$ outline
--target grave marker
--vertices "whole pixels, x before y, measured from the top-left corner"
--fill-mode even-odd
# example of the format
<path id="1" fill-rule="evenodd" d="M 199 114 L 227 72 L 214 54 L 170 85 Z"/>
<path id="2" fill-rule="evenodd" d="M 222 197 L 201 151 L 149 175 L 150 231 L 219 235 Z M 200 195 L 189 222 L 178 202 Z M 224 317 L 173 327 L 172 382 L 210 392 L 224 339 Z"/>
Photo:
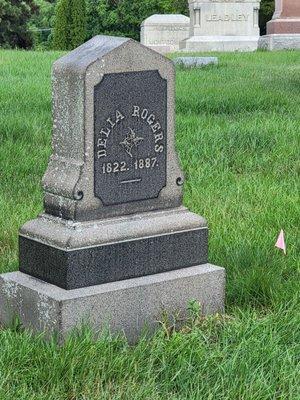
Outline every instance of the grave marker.
<path id="1" fill-rule="evenodd" d="M 252 51 L 257 49 L 259 37 L 259 16 L 260 0 L 189 0 L 190 18 L 190 37 L 180 43 L 180 49 L 184 51 Z"/>
<path id="2" fill-rule="evenodd" d="M 207 264 L 208 227 L 205 220 L 182 206 L 182 191 L 183 177 L 175 150 L 174 128 L 175 76 L 173 62 L 132 40 L 102 36 L 97 36 L 55 62 L 53 68 L 53 152 L 43 181 L 45 212 L 36 219 L 25 224 L 20 231 L 20 272 L 0 275 L 0 322 L 7 325 L 15 315 L 19 317 L 24 326 L 50 333 L 56 331 L 63 339 L 72 328 L 79 326 L 82 321 L 89 322 L 96 331 L 108 324 L 112 331 L 124 331 L 130 340 L 135 340 L 144 326 L 154 327 L 162 309 L 172 314 L 179 310 L 184 313 L 189 300 L 196 299 L 201 303 L 203 314 L 222 311 L 224 303 L 224 269 Z"/>
<path id="3" fill-rule="evenodd" d="M 179 45 L 181 41 L 189 37 L 190 23 L 190 19 L 186 16 L 178 14 L 154 14 L 142 22 L 141 27 L 141 43 L 146 46 L 162 54 L 170 52 L 174 52 L 179 50 Z"/>

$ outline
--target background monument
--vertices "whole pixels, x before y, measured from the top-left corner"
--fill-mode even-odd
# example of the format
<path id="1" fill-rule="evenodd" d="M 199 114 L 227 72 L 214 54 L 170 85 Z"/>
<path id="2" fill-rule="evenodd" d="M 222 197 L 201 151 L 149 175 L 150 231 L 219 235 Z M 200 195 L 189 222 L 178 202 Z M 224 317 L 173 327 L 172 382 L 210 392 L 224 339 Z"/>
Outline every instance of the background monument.
<path id="1" fill-rule="evenodd" d="M 257 49 L 259 37 L 259 16 L 260 0 L 189 0 L 190 18 L 190 37 L 180 43 L 180 49 L 186 51 L 252 51 Z"/>
<path id="2" fill-rule="evenodd" d="M 130 39 L 101 36 L 97 36 L 55 62 L 53 68 L 53 152 L 43 181 L 45 212 L 36 219 L 25 224 L 20 231 L 20 271 L 0 275 L 0 324 L 9 324 L 16 315 L 23 325 L 37 331 L 56 332 L 62 337 L 83 322 L 87 322 L 96 330 L 108 325 L 112 331 L 124 331 L 129 339 L 134 340 L 145 326 L 155 327 L 162 311 L 173 314 L 180 311 L 184 317 L 188 302 L 193 299 L 198 301 L 204 314 L 222 312 L 224 305 L 225 269 L 208 264 L 208 229 L 205 219 L 187 210 L 182 204 L 183 177 L 175 149 L 175 73 L 172 61 Z"/>
<path id="3" fill-rule="evenodd" d="M 177 51 L 179 50 L 179 43 L 183 40 L 189 37 L 190 19 L 184 15 L 176 14 L 155 14 L 144 20 L 141 26 L 141 43 L 146 46 L 161 53 L 165 53 Z"/>
<path id="4" fill-rule="evenodd" d="M 300 49 L 300 0 L 276 0 L 275 5 L 275 11 L 272 20 L 267 23 L 267 35 L 260 38 L 259 47 L 265 49 L 271 50 L 294 49 Z"/>

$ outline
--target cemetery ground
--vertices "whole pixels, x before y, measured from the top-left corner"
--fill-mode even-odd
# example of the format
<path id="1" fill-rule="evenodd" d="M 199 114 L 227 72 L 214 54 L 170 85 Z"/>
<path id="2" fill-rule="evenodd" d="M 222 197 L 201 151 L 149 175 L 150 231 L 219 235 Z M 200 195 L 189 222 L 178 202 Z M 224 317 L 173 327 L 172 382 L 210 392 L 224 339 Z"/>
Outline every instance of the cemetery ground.
<path id="1" fill-rule="evenodd" d="M 42 400 L 73 399 L 149 399 L 153 400 L 214 399 L 230 400 L 237 399 L 300 399 L 299 380 L 300 329 L 299 300 L 299 208 L 300 82 L 300 52 L 258 52 L 251 54 L 218 54 L 220 65 L 193 70 L 177 69 L 176 135 L 178 150 L 186 178 L 184 204 L 191 210 L 207 218 L 210 226 L 210 262 L 227 268 L 226 315 L 203 318 L 199 317 L 197 305 L 190 303 L 190 318 L 181 329 L 173 329 L 173 323 L 162 316 L 161 327 L 152 338 L 142 338 L 136 346 L 129 346 L 123 338 L 111 338 L 107 332 L 96 342 L 87 328 L 78 336 L 74 335 L 61 347 L 54 340 L 48 342 L 23 330 L 17 323 L 9 329 L 0 329 L 0 399 Z M 50 68 L 52 63 L 61 53 L 0 51 L 0 273 L 17 270 L 17 236 L 19 227 L 42 211 L 42 194 L 40 183 L 50 154 L 51 124 Z M 273 247 L 281 227 L 286 232 L 287 256 Z"/>

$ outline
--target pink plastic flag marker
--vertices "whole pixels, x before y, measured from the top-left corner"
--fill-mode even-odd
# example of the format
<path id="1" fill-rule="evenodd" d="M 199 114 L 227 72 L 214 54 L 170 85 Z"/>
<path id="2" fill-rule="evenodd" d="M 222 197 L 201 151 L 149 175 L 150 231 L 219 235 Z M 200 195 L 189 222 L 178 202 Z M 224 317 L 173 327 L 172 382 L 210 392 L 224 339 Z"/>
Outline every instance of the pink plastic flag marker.
<path id="1" fill-rule="evenodd" d="M 282 229 L 281 230 L 276 243 L 275 246 L 276 247 L 282 250 L 283 250 L 283 251 L 286 256 L 286 246 L 284 238 L 284 233 Z"/>

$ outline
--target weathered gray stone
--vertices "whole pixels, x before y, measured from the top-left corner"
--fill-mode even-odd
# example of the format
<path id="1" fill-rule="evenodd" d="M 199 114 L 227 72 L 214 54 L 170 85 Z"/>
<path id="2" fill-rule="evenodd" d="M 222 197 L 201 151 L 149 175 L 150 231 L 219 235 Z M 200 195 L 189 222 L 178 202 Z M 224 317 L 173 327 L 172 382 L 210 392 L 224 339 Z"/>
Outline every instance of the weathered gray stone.
<path id="1" fill-rule="evenodd" d="M 162 54 L 177 51 L 179 50 L 179 45 L 181 41 L 189 37 L 190 19 L 184 15 L 176 14 L 155 14 L 143 21 L 141 25 L 141 43 L 146 46 Z"/>
<path id="2" fill-rule="evenodd" d="M 300 48 L 300 34 L 269 34 L 271 35 L 267 35 L 260 37 L 259 42 L 259 48 L 263 50 L 271 50 L 269 51 L 278 50 L 299 50 Z"/>
<path id="3" fill-rule="evenodd" d="M 253 51 L 257 49 L 259 36 L 259 14 L 260 0 L 189 0 L 190 16 L 190 36 L 181 42 L 179 47 L 183 51 L 191 52 L 196 51 Z"/>
<path id="4" fill-rule="evenodd" d="M 224 269 L 208 264 L 191 267 L 169 272 L 79 289 L 68 291 L 29 276 L 20 272 L 8 273 L 0 276 L 0 321 L 8 326 L 17 315 L 25 327 L 31 329 L 35 332 L 44 331 L 47 335 L 57 332 L 61 339 L 66 338 L 69 332 L 83 323 L 88 323 L 95 332 L 108 327 L 112 333 L 124 332 L 128 339 L 132 342 L 136 341 L 145 326 L 151 331 L 156 328 L 163 311 L 175 316 L 179 312 L 183 318 L 186 314 L 189 301 L 194 300 L 199 301 L 203 315 L 224 312 L 224 298 L 225 274 Z"/>
<path id="5" fill-rule="evenodd" d="M 174 140 L 174 101 L 175 73 L 172 61 L 132 40 L 98 36 L 53 63 L 53 104 L 54 112 L 53 153 L 43 181 L 45 192 L 45 214 L 33 221 L 27 223 L 20 229 L 20 271 L 68 290 L 177 269 L 207 262 L 207 248 L 208 228 L 204 219 L 181 208 L 183 175 L 179 167 Z"/>
<path id="6" fill-rule="evenodd" d="M 55 62 L 52 75 L 54 128 L 53 133 L 53 152 L 43 182 L 45 193 L 44 205 L 47 213 L 66 219 L 84 221 L 180 206 L 182 198 L 182 188 L 177 183 L 183 181 L 183 175 L 179 167 L 177 155 L 175 151 L 174 129 L 175 75 L 172 61 L 130 39 L 101 36 L 97 36 Z M 147 186 L 153 186 L 148 195 L 143 182 L 130 182 L 139 179 L 140 165 L 134 165 L 135 161 L 140 159 L 139 152 L 147 150 L 150 157 L 151 166 L 148 170 Z M 131 158 L 120 145 L 130 134 L 130 129 L 144 140 L 133 149 L 134 153 Z M 116 188 L 109 179 L 112 174 L 119 185 L 119 197 L 114 205 L 110 202 L 108 193 L 116 194 Z M 95 166 L 103 171 L 102 193 L 108 195 L 101 200 L 100 188 L 95 176 Z M 152 73 L 156 74 L 145 79 L 143 89 L 139 90 L 135 83 L 143 72 Z M 108 145 L 106 157 L 95 157 L 97 150 L 100 155 L 104 154 L 104 145 Z M 159 81 L 167 83 L 164 90 L 157 86 Z M 156 183 L 162 174 L 166 174 L 166 180 Z M 101 133 L 101 129 L 106 132 L 110 129 L 109 137 Z M 155 190 L 160 188 L 165 184 L 158 196 Z M 117 158 L 122 150 L 123 158 Z M 115 173 L 111 172 L 111 168 L 116 168 Z M 160 145 L 165 147 L 160 153 Z M 111 160 L 111 155 L 115 155 L 115 159 Z M 129 182 L 122 184 L 122 180 Z M 159 134 L 163 137 L 160 141 Z"/>
<path id="7" fill-rule="evenodd" d="M 217 65 L 218 63 L 218 58 L 216 57 L 178 57 L 173 59 L 174 64 L 177 65 L 184 67 L 191 68 L 197 68 L 209 65 Z"/>

